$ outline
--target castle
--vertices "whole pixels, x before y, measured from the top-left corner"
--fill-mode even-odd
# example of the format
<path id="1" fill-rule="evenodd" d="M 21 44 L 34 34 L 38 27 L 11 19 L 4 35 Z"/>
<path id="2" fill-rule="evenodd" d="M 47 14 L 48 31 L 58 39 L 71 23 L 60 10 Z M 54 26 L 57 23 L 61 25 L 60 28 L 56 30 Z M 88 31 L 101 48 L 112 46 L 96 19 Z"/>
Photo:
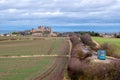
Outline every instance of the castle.
<path id="1" fill-rule="evenodd" d="M 36 29 L 32 28 L 31 32 L 33 36 L 56 36 L 56 34 L 51 31 L 53 30 L 49 27 L 47 27 L 39 26 L 38 29 Z"/>
<path id="2" fill-rule="evenodd" d="M 39 26 L 38 29 L 36 29 L 32 28 L 32 33 L 42 33 L 47 31 L 47 32 L 51 33 L 52 32 L 50 27 L 47 27 Z"/>

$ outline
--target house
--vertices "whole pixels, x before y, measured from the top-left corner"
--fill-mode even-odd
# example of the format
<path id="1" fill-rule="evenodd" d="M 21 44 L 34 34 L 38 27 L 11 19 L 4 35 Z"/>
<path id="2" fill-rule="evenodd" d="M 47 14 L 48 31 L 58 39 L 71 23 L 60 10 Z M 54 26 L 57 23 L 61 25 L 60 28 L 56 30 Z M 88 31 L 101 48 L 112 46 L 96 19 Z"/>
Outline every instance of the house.
<path id="1" fill-rule="evenodd" d="M 57 37 L 57 34 L 52 32 L 51 32 L 50 36 L 53 37 Z"/>
<path id="2" fill-rule="evenodd" d="M 0 36 L 4 36 L 4 34 L 0 34 Z"/>
<path id="3" fill-rule="evenodd" d="M 117 38 L 120 38 L 120 32 L 119 32 L 115 34 L 116 39 Z"/>
<path id="4" fill-rule="evenodd" d="M 100 37 L 109 38 L 115 38 L 115 35 L 111 33 L 106 34 L 108 33 L 100 33 Z"/>

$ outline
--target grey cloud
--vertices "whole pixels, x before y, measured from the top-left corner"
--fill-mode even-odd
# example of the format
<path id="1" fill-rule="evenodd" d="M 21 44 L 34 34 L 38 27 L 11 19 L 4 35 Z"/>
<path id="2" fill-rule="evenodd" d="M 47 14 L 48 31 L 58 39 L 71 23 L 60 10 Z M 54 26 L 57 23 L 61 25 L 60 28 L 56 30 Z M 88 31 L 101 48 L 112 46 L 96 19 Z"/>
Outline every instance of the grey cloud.
<path id="1" fill-rule="evenodd" d="M 65 23 L 67 24 L 72 22 L 72 26 L 74 24 L 85 23 L 103 23 L 107 22 L 107 23 L 111 22 L 115 23 L 119 23 L 120 17 L 119 19 L 120 13 L 119 15 L 120 7 L 120 0 L 73 0 L 75 1 L 71 0 L 35 0 L 0 0 L 0 20 L 3 20 L 0 25 L 6 23 L 12 25 L 12 24 L 16 24 L 16 25 L 21 22 L 21 24 L 26 24 L 24 23 L 25 21 L 27 25 L 28 23 L 29 25 L 31 21 L 32 22 L 37 24 L 40 22 L 44 24 L 49 24 L 47 25 L 54 24 L 61 24 L 59 23 L 65 24 Z M 10 22 L 13 21 L 15 22 Z M 97 25 L 99 24 L 95 24 Z"/>

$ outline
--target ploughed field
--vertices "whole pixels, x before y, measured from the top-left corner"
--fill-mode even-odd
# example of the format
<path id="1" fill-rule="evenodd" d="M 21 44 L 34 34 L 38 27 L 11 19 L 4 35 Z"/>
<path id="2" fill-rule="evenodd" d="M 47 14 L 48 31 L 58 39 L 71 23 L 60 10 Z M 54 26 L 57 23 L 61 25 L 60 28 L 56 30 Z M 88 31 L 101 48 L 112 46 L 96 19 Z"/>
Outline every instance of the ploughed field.
<path id="1" fill-rule="evenodd" d="M 26 40 L 28 39 L 24 40 L 25 39 L 21 40 L 12 40 L 4 41 L 0 41 L 0 56 L 4 56 L 15 55 L 38 55 L 45 54 L 43 55 L 48 54 L 54 54 L 59 53 L 59 47 L 63 39 L 56 39 L 58 38 L 54 39 L 49 39 L 45 38 L 47 39 L 39 38 L 35 40 L 29 40 L 31 39 Z M 49 52 L 53 51 L 52 52 L 52 53 Z"/>
<path id="2" fill-rule="evenodd" d="M 12 58 L 6 58 L 8 59 L 4 58 L 0 59 L 0 80 L 29 80 L 33 79 L 37 76 L 38 76 L 48 69 L 54 62 L 55 58 L 51 58 L 47 57 L 43 58 L 44 57 L 41 57 L 37 58 L 17 58 L 19 59 L 15 58 L 14 59 Z"/>
<path id="3" fill-rule="evenodd" d="M 14 39 L 10 37 L 3 37 L 3 40 L 1 36 L 0 39 L 0 80 L 59 80 L 63 78 L 63 73 L 66 66 L 68 60 L 68 56 L 67 56 L 69 52 L 69 43 L 67 39 L 67 38 L 44 37 L 38 38 L 40 37 L 35 38 L 37 37 L 14 37 Z M 9 57 L 11 56 L 19 56 L 17 57 Z M 58 55 L 56 56 L 51 56 L 53 55 Z M 25 57 L 20 57 L 22 56 L 27 56 Z M 29 56 L 33 56 L 34 57 L 29 57 Z M 41 55 L 45 55 L 44 56 L 40 56 Z M 60 56 L 63 55 L 65 56 Z M 35 54 L 36 56 L 34 56 Z M 36 55 L 40 55 L 38 56 Z"/>

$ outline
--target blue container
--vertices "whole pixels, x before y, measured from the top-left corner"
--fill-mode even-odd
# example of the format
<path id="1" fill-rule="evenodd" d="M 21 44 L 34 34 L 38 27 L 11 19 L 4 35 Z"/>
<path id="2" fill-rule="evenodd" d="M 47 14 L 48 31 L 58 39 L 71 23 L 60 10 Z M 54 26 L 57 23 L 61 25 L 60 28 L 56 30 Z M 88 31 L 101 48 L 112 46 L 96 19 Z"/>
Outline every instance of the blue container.
<path id="1" fill-rule="evenodd" d="M 97 55 L 98 53 L 98 59 L 102 60 L 106 60 L 106 51 L 104 50 L 98 50 Z"/>

